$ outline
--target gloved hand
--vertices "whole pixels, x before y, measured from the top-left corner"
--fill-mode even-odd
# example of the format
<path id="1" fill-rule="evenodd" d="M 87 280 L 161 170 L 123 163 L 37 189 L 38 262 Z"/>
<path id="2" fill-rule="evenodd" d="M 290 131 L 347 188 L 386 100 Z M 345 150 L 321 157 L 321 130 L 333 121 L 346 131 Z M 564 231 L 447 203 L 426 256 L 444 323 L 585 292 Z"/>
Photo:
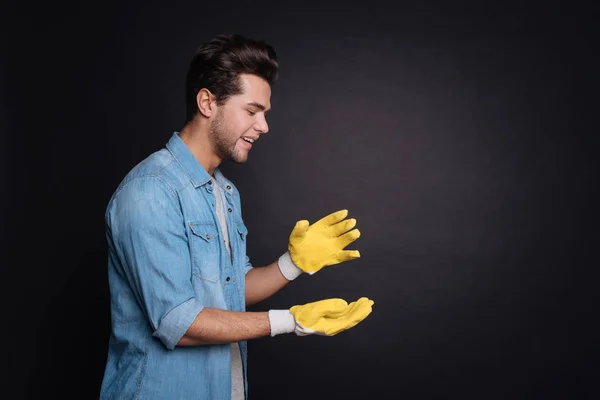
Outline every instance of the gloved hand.
<path id="1" fill-rule="evenodd" d="M 355 326 L 367 317 L 372 311 L 373 301 L 365 297 L 362 297 L 356 301 L 349 304 L 344 300 L 337 298 L 328 299 L 302 305 L 293 306 L 290 310 L 269 310 L 269 318 L 271 326 L 271 337 L 278 334 L 295 332 L 299 336 L 303 336 L 314 334 L 329 336 L 333 336 L 345 330 L 347 330 Z"/>
<path id="2" fill-rule="evenodd" d="M 331 214 L 310 225 L 307 220 L 298 221 L 291 233 L 288 246 L 289 254 L 294 265 L 303 272 L 313 274 L 326 266 L 334 265 L 339 263 L 360 257 L 360 251 L 343 249 L 360 237 L 360 231 L 354 228 L 356 224 L 356 219 L 343 220 L 348 216 L 348 211 L 344 209 Z M 291 275 L 284 272 L 284 276 Z"/>

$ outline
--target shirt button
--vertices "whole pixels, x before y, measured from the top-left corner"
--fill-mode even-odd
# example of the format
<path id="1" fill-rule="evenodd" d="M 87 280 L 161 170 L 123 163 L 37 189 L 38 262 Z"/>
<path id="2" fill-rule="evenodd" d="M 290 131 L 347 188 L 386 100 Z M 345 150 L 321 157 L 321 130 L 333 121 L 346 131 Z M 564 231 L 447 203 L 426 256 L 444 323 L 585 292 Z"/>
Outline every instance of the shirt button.
<path id="1" fill-rule="evenodd" d="M 230 185 L 227 185 L 227 188 L 228 190 L 232 188 L 231 187 Z"/>
<path id="2" fill-rule="evenodd" d="M 226 280 L 228 283 L 230 281 L 230 277 L 227 277 Z"/>
<path id="3" fill-rule="evenodd" d="M 206 235 L 206 239 L 209 240 L 210 240 L 210 235 Z"/>
<path id="4" fill-rule="evenodd" d="M 209 180 L 208 183 L 210 186 L 212 184 L 212 180 Z"/>
<path id="5" fill-rule="evenodd" d="M 232 208 L 228 208 L 228 212 L 232 212 Z"/>

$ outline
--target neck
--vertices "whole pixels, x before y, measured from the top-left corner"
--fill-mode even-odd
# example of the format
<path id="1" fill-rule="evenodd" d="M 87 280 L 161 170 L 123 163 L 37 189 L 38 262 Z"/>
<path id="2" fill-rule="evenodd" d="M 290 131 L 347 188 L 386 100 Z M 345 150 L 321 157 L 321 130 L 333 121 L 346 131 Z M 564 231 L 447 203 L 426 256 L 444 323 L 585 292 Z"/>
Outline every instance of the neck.
<path id="1" fill-rule="evenodd" d="M 180 139 L 185 143 L 196 159 L 211 176 L 214 174 L 214 170 L 219 166 L 222 161 L 215 153 L 212 147 L 209 136 L 210 130 L 209 121 L 196 117 L 185 125 L 179 134 Z"/>

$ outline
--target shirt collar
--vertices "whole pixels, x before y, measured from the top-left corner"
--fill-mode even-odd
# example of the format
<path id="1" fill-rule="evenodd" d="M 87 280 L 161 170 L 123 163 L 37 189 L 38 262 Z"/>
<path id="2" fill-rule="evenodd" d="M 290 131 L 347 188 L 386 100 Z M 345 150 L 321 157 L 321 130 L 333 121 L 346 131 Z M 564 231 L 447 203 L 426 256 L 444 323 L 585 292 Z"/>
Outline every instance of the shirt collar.
<path id="1" fill-rule="evenodd" d="M 205 184 L 212 179 L 208 173 L 200 163 L 196 159 L 185 143 L 179 138 L 179 132 L 174 132 L 166 146 L 167 148 L 173 156 L 180 164 L 190 177 L 191 182 L 196 188 Z"/>
<path id="2" fill-rule="evenodd" d="M 204 168 L 196 159 L 187 146 L 179 137 L 179 132 L 174 132 L 166 146 L 173 156 L 180 164 L 188 174 L 192 183 L 196 188 L 204 185 L 213 179 Z M 219 168 L 216 168 L 214 172 L 214 178 L 226 193 L 237 195 L 237 190 L 231 181 L 224 177 Z"/>
<path id="3" fill-rule="evenodd" d="M 217 183 L 224 191 L 230 194 L 236 195 L 237 194 L 237 190 L 231 181 L 230 181 L 226 178 L 224 176 L 221 171 L 217 167 L 214 172 L 214 176 Z"/>

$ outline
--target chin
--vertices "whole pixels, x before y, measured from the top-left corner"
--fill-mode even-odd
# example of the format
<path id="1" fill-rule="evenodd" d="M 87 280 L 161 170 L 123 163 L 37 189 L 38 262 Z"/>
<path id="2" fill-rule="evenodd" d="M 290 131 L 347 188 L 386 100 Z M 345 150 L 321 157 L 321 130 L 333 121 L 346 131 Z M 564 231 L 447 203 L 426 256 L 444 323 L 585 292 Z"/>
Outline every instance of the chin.
<path id="1" fill-rule="evenodd" d="M 231 159 L 235 162 L 233 163 L 239 164 L 243 164 L 247 162 L 247 158 L 242 158 L 244 159 L 235 158 L 237 159 Z"/>
<path id="2" fill-rule="evenodd" d="M 237 155 L 233 155 L 229 157 L 230 160 L 237 164 L 241 164 L 246 163 L 248 159 L 248 155 L 240 156 L 239 154 Z"/>
<path id="3" fill-rule="evenodd" d="M 247 162 L 248 158 L 248 153 L 243 151 L 234 151 L 236 152 L 231 153 L 229 159 L 233 161 L 234 163 L 238 164 L 242 164 Z"/>

